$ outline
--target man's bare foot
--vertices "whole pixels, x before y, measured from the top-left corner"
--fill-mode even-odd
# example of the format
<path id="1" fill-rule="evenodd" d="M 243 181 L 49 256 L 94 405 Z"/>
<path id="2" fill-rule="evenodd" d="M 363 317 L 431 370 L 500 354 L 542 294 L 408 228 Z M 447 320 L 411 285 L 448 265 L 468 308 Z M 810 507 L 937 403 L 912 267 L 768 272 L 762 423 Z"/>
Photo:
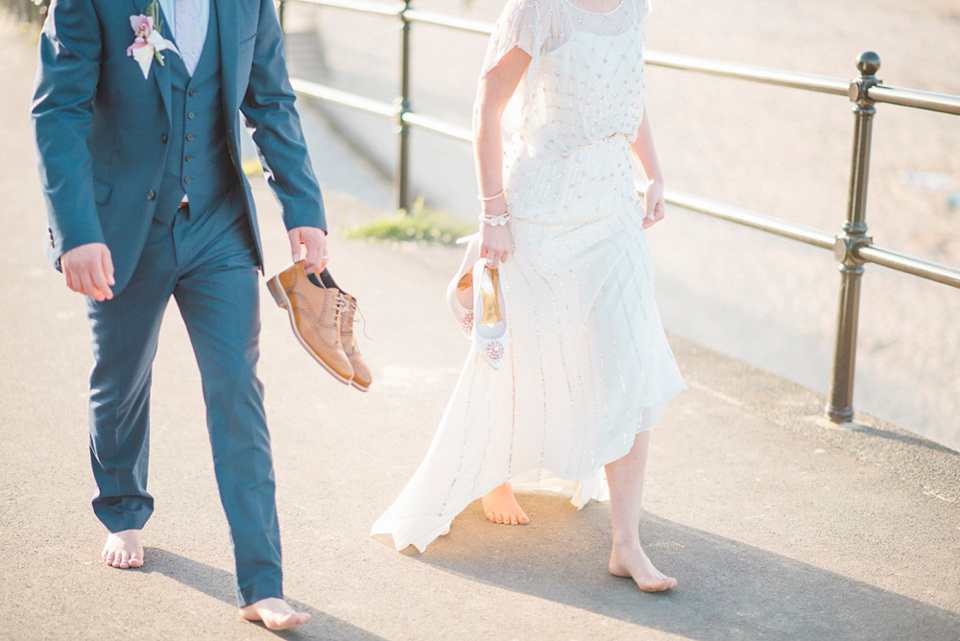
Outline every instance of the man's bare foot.
<path id="1" fill-rule="evenodd" d="M 137 568 L 142 567 L 144 555 L 140 530 L 131 529 L 109 534 L 104 547 L 101 553 L 101 557 L 107 565 L 120 569 Z"/>
<path id="2" fill-rule="evenodd" d="M 482 497 L 482 504 L 484 513 L 487 519 L 495 523 L 511 525 L 523 525 L 529 523 L 529 519 L 520 506 L 515 497 L 509 483 L 504 483 Z"/>
<path id="3" fill-rule="evenodd" d="M 275 598 L 266 598 L 240 608 L 239 613 L 242 618 L 248 621 L 261 621 L 269 630 L 285 630 L 294 628 L 305 623 L 311 619 L 311 614 L 293 610 L 283 599 Z"/>
<path id="4" fill-rule="evenodd" d="M 611 554 L 608 569 L 613 576 L 632 578 L 640 589 L 645 592 L 657 592 L 669 590 L 676 587 L 678 582 L 675 578 L 664 575 L 654 566 L 638 543 L 633 545 L 621 546 L 614 545 Z"/>

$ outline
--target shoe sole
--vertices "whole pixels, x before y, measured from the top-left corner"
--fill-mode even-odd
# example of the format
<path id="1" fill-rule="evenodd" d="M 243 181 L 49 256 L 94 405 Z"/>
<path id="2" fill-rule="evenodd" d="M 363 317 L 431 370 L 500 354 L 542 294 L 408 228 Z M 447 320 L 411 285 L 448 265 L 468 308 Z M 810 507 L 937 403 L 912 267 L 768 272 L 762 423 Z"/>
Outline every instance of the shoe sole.
<path id="1" fill-rule="evenodd" d="M 362 392 L 368 392 L 370 385 L 364 386 L 352 380 L 350 383 L 354 388 Z"/>
<path id="2" fill-rule="evenodd" d="M 295 336 L 299 342 L 304 348 L 314 359 L 319 364 L 338 381 L 346 385 L 352 385 L 352 378 L 347 378 L 338 373 L 319 357 L 302 337 L 297 327 L 292 310 L 292 305 L 277 276 L 275 276 L 267 281 L 268 290 L 274 299 L 277 305 L 287 311 L 291 327 Z"/>

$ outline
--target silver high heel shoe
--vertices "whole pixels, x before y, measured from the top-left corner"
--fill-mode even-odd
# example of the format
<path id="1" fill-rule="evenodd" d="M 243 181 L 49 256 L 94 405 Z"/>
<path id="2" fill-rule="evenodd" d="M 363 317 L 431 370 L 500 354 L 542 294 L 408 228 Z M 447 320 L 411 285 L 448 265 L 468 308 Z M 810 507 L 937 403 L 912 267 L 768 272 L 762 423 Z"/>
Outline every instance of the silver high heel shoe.
<path id="1" fill-rule="evenodd" d="M 498 269 L 493 269 L 487 266 L 485 260 L 481 259 L 475 263 L 473 270 L 474 316 L 473 341 L 478 352 L 491 367 L 499 371 L 509 343 L 509 330 L 507 320 L 507 312 L 503 294 L 503 286 Z"/>

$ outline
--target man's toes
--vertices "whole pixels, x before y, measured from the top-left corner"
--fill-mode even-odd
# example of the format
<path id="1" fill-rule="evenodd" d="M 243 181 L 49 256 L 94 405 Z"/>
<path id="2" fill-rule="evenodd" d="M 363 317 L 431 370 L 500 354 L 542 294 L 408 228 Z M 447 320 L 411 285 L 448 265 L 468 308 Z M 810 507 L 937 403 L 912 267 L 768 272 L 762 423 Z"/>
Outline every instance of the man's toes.
<path id="1" fill-rule="evenodd" d="M 130 555 L 129 564 L 130 568 L 137 568 L 142 567 L 143 563 L 143 559 L 135 553 Z"/>
<path id="2" fill-rule="evenodd" d="M 527 524 L 529 523 L 529 519 L 526 514 L 522 514 L 519 518 L 519 523 L 522 524 Z"/>
<path id="3" fill-rule="evenodd" d="M 273 613 L 269 616 L 262 616 L 262 621 L 267 628 L 273 630 L 282 630 L 289 629 L 304 624 L 310 619 L 310 615 L 306 613 L 300 613 L 293 612 L 289 613 Z"/>
<path id="4" fill-rule="evenodd" d="M 129 553 L 125 551 L 120 551 L 120 563 L 119 567 L 123 569 L 129 568 Z"/>
<path id="5" fill-rule="evenodd" d="M 268 616 L 261 617 L 263 621 L 270 629 L 283 629 L 290 626 L 296 619 L 295 613 L 272 613 Z"/>
<path id="6" fill-rule="evenodd" d="M 500 524 L 503 524 L 504 522 L 504 515 L 502 514 L 497 514 L 496 522 Z"/>
<path id="7" fill-rule="evenodd" d="M 515 514 L 511 514 L 510 517 L 510 525 L 515 525 L 519 524 L 518 520 Z"/>
<path id="8" fill-rule="evenodd" d="M 298 625 L 303 624 L 307 622 L 311 619 L 312 615 L 308 613 L 297 613 L 298 621 Z"/>

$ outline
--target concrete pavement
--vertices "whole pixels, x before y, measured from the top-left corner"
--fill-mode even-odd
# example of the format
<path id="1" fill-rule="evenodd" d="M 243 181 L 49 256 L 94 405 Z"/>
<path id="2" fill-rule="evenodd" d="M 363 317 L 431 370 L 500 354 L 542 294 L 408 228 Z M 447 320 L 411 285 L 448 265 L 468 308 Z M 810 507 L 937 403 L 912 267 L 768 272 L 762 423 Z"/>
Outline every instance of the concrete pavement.
<path id="1" fill-rule="evenodd" d="M 286 319 L 263 289 L 261 367 L 274 446 L 288 597 L 314 614 L 312 623 L 279 636 L 235 618 L 229 542 L 215 487 L 196 365 L 175 307 L 168 313 L 154 375 L 151 487 L 158 508 L 146 531 L 147 565 L 137 572 L 105 568 L 97 558 L 104 533 L 88 507 L 93 488 L 86 451 L 85 376 L 91 362 L 81 299 L 64 288 L 39 251 L 44 225 L 27 116 L 33 73 L 33 45 L 5 18 L 0 18 L 2 49 L 0 119 L 0 198 L 4 233 L 0 237 L 0 259 L 4 267 L 0 378 L 0 640 L 239 640 L 272 638 L 385 640 L 487 639 L 559 640 L 910 639 L 954 641 L 960 637 L 960 455 L 867 416 L 841 429 L 820 420 L 821 396 L 689 342 L 671 341 L 691 388 L 675 401 L 654 434 L 642 529 L 650 554 L 661 568 L 679 578 L 681 587 L 665 595 L 645 595 L 604 571 L 610 531 L 608 505 L 594 503 L 577 513 L 563 496 L 539 493 L 520 497 L 533 522 L 517 529 L 489 525 L 473 504 L 425 554 L 399 553 L 366 533 L 415 469 L 432 435 L 467 348 L 445 309 L 442 291 L 459 258 L 457 250 L 346 241 L 335 230 L 377 216 L 371 207 L 328 189 L 334 274 L 359 298 L 371 338 L 360 343 L 376 379 L 367 396 L 337 383 L 321 371 L 292 338 Z M 284 267 L 288 249 L 269 191 L 260 181 L 256 186 L 270 272 Z M 315 157 L 319 176 L 337 158 Z"/>

